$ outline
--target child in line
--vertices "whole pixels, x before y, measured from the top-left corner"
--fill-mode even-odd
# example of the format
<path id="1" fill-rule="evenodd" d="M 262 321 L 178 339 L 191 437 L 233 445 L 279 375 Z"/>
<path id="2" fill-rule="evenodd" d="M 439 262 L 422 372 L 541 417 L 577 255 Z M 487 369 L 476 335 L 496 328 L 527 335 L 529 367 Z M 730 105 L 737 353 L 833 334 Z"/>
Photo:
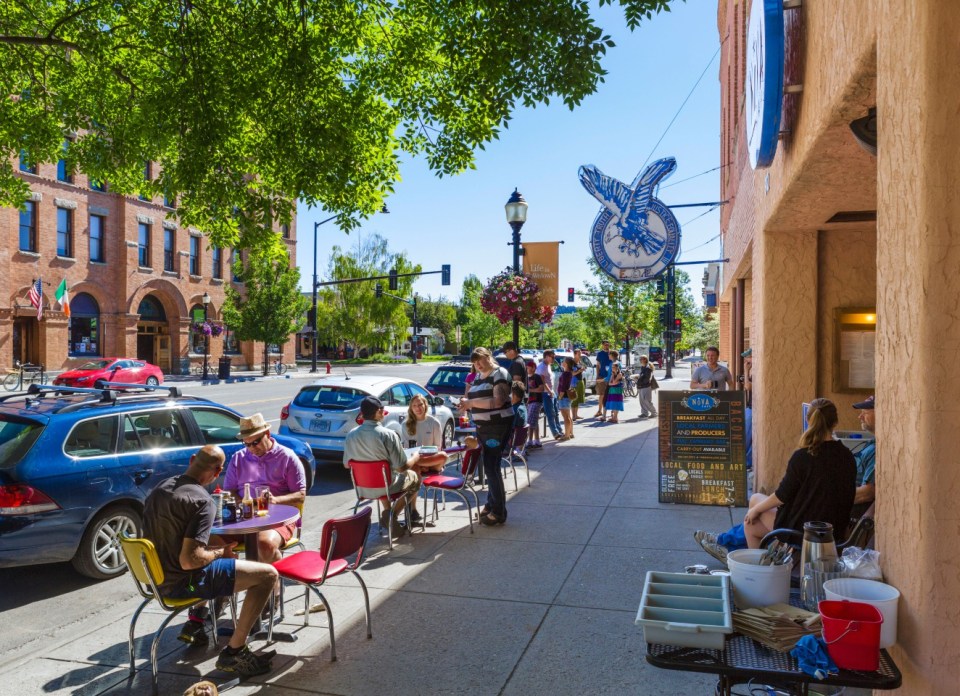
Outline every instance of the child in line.
<path id="1" fill-rule="evenodd" d="M 557 391 L 558 399 L 558 407 L 563 417 L 564 425 L 564 434 L 557 441 L 566 441 L 574 438 L 573 429 L 573 422 L 571 412 L 571 400 L 570 396 L 573 364 L 573 359 L 569 357 L 565 357 L 561 365 L 562 372 L 559 378 Z"/>
<path id="2" fill-rule="evenodd" d="M 623 399 L 623 375 L 619 361 L 613 361 L 611 369 L 611 375 L 606 396 L 605 407 L 607 412 L 611 415 L 609 421 L 614 424 L 619 423 L 618 414 L 624 410 Z"/>
<path id="3" fill-rule="evenodd" d="M 536 371 L 536 363 L 531 360 L 526 362 L 528 399 L 527 406 L 527 422 L 529 429 L 528 448 L 541 448 L 538 424 L 542 406 L 545 387 L 543 379 Z"/>

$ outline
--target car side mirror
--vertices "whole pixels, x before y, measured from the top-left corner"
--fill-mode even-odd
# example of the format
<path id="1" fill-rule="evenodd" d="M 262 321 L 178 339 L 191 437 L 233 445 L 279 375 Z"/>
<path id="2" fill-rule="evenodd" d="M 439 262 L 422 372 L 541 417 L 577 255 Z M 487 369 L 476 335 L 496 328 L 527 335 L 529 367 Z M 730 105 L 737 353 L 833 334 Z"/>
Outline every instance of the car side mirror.
<path id="1" fill-rule="evenodd" d="M 431 402 L 433 406 L 442 406 L 446 403 L 445 402 L 444 398 L 439 396 L 434 396 Z"/>

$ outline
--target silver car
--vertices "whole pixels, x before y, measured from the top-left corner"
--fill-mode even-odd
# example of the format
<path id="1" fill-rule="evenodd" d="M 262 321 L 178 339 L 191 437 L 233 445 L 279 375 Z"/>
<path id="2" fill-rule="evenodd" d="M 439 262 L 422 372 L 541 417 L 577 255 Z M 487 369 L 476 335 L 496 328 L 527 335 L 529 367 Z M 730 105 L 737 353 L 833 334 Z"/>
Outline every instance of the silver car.
<path id="1" fill-rule="evenodd" d="M 414 395 L 423 395 L 430 406 L 429 413 L 438 419 L 443 429 L 444 446 L 451 443 L 454 437 L 455 419 L 453 412 L 443 404 L 443 398 L 433 396 L 421 385 L 411 380 L 393 377 L 360 375 L 349 377 L 334 377 L 322 378 L 300 390 L 294 399 L 281 410 L 281 422 L 279 433 L 303 440 L 316 454 L 334 457 L 342 456 L 346 435 L 358 426 L 360 400 L 367 396 L 377 396 L 384 404 L 385 414 L 383 425 L 399 434 L 406 447 L 409 439 L 402 426 L 407 417 L 409 405 Z"/>

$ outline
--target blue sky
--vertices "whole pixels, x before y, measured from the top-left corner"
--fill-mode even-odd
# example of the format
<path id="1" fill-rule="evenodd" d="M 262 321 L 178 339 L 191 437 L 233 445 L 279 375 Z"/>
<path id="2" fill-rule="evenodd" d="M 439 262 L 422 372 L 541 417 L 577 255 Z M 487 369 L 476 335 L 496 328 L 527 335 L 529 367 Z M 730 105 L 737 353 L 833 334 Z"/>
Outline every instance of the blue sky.
<path id="1" fill-rule="evenodd" d="M 522 230 L 522 241 L 564 241 L 560 248 L 559 284 L 562 303 L 566 302 L 566 287 L 580 288 L 592 278 L 587 265 L 590 228 L 600 205 L 581 186 L 576 175 L 581 164 L 593 164 L 609 175 L 630 183 L 646 161 L 666 156 L 677 158 L 678 170 L 662 184 L 658 197 L 668 205 L 719 200 L 719 170 L 676 185 L 671 184 L 719 166 L 719 55 L 710 63 L 719 46 L 715 3 L 702 0 L 673 1 L 673 10 L 647 21 L 635 32 L 628 31 L 619 8 L 593 8 L 600 24 L 618 45 L 605 56 L 606 82 L 573 113 L 559 103 L 515 111 L 510 127 L 476 156 L 476 168 L 454 177 L 436 178 L 420 160 L 405 161 L 395 193 L 386 201 L 391 214 L 374 216 L 347 237 L 332 222 L 318 228 L 318 279 L 324 281 L 331 247 L 356 244 L 356 236 L 377 233 L 387 238 L 391 251 L 403 251 L 426 271 L 437 270 L 445 263 L 452 265 L 452 285 L 443 288 L 439 275 L 419 278 L 414 289 L 422 296 L 458 299 L 463 278 L 475 273 L 483 282 L 512 263 L 511 232 L 502 207 L 516 187 L 529 204 L 527 221 Z M 674 210 L 682 228 L 679 261 L 717 259 L 721 251 L 719 235 L 719 211 L 700 208 Z M 323 211 L 299 206 L 297 254 L 304 290 L 309 290 L 313 269 L 313 223 L 328 217 Z M 703 266 L 683 266 L 692 279 L 694 296 L 699 303 Z M 660 144 L 656 144 L 709 62 L 710 67 Z"/>

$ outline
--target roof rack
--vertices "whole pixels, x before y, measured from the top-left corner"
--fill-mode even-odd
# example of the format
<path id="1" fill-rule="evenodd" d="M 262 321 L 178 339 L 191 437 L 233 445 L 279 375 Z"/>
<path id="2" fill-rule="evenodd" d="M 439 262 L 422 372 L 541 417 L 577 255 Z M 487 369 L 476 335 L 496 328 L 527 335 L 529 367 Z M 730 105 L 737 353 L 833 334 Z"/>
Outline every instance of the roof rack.
<path id="1" fill-rule="evenodd" d="M 178 387 L 172 386 L 151 385 L 127 383 L 113 382 L 100 379 L 95 384 L 98 389 L 110 388 L 111 390 L 116 389 L 126 393 L 133 390 L 151 391 L 167 390 L 171 398 L 177 398 L 183 395 Z"/>
<path id="2" fill-rule="evenodd" d="M 60 394 L 86 394 L 99 396 L 103 401 L 113 401 L 116 397 L 116 393 L 107 388 L 91 388 L 69 387 L 58 385 L 53 385 L 33 383 L 27 388 L 27 395 Z"/>

